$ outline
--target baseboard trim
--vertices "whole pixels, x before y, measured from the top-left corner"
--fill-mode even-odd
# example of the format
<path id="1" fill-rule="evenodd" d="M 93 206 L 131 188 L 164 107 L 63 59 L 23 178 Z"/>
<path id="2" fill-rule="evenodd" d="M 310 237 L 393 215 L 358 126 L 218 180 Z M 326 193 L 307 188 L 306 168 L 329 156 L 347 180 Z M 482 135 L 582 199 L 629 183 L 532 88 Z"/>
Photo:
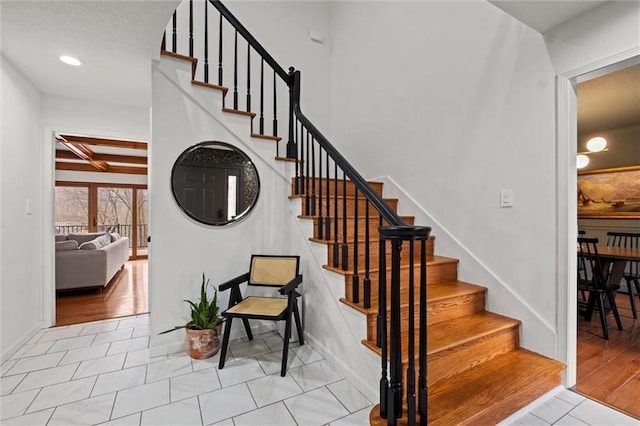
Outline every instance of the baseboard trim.
<path id="1" fill-rule="evenodd" d="M 3 363 L 10 359 L 16 352 L 43 328 L 43 322 L 39 321 L 36 325 L 29 330 L 26 334 L 12 345 L 0 355 L 0 363 Z"/>

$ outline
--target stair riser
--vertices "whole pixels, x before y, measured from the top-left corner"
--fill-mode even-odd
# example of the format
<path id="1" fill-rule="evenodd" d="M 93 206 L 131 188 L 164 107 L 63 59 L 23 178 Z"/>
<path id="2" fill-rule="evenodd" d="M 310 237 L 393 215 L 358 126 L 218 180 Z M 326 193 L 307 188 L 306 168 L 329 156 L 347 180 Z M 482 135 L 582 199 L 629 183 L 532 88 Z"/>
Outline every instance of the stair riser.
<path id="1" fill-rule="evenodd" d="M 320 185 L 322 185 L 322 192 L 324 198 L 327 194 L 327 179 L 311 178 L 299 179 L 299 194 L 306 194 L 306 193 L 319 195 L 320 191 Z M 369 182 L 369 185 L 373 188 L 375 192 L 382 196 L 383 190 L 383 183 L 379 182 Z M 346 195 L 352 196 L 356 194 L 355 186 L 352 182 L 348 181 L 346 183 Z M 335 179 L 329 179 L 329 183 L 328 190 L 330 195 L 334 195 L 336 192 Z M 344 195 L 345 191 L 342 180 L 338 180 L 337 191 L 338 195 Z M 292 178 L 291 194 L 296 194 L 296 179 Z M 361 192 L 358 193 L 362 196 Z"/>
<path id="2" fill-rule="evenodd" d="M 379 249 L 380 245 L 378 240 L 369 242 L 369 267 L 376 270 L 379 260 Z M 342 267 L 343 243 L 338 241 L 337 253 L 339 261 L 339 265 L 333 265 L 335 246 L 333 243 L 328 243 L 328 253 L 327 264 L 334 267 Z M 364 271 L 366 255 L 364 242 L 358 242 L 358 270 Z M 354 259 L 354 243 L 347 242 L 347 261 L 346 270 L 352 270 Z M 426 256 L 431 258 L 433 251 L 433 240 L 427 242 Z M 410 259 L 403 250 L 401 257 L 401 265 L 407 265 L 410 263 Z M 391 249 L 389 243 L 385 250 L 388 267 L 391 263 Z M 414 264 L 419 264 L 420 258 L 420 250 L 416 248 L 414 252 Z M 408 254 L 408 249 L 406 253 Z"/>
<path id="3" fill-rule="evenodd" d="M 301 197 L 302 203 L 302 215 L 307 215 L 327 216 L 327 202 L 326 198 L 318 199 L 314 200 L 309 196 L 309 209 L 308 214 L 306 209 L 307 201 L 307 197 Z M 338 197 L 337 200 L 338 212 L 338 216 L 342 217 L 344 213 L 343 208 L 344 203 L 346 200 L 347 212 L 347 216 L 355 216 L 356 198 L 346 198 Z M 358 197 L 358 215 L 364 215 L 366 206 L 368 202 L 364 197 Z M 334 217 L 336 200 L 335 198 L 330 198 L 328 205 L 329 205 L 329 215 Z M 386 199 L 385 201 L 387 202 L 392 210 L 397 211 L 397 200 L 393 199 Z M 378 217 L 377 212 L 374 208 L 370 206 L 370 217 Z"/>
<path id="4" fill-rule="evenodd" d="M 314 218 L 314 238 L 332 240 L 337 226 L 338 236 L 338 240 L 342 240 L 344 233 L 344 220 L 340 218 L 338 220 L 332 219 L 328 222 L 325 218 L 320 226 L 318 218 Z M 369 235 L 369 239 L 374 239 L 379 238 L 378 229 L 380 225 L 379 219 L 370 217 L 368 222 Z M 357 222 L 357 234 L 360 241 L 364 240 L 366 236 L 367 222 L 362 216 Z M 355 235 L 356 221 L 355 217 L 346 219 L 347 231 L 347 240 L 352 241 Z M 415 222 L 413 217 L 402 217 L 406 222 L 411 225 Z M 388 226 L 387 222 L 383 220 L 383 226 Z M 322 235 L 319 234 L 322 227 Z M 329 225 L 327 229 L 327 222 Z"/>
<path id="5" fill-rule="evenodd" d="M 479 293 L 466 294 L 449 298 L 445 300 L 434 301 L 427 304 L 427 320 L 429 325 L 431 325 L 479 312 L 483 311 L 485 307 L 485 292 L 477 292 Z"/>

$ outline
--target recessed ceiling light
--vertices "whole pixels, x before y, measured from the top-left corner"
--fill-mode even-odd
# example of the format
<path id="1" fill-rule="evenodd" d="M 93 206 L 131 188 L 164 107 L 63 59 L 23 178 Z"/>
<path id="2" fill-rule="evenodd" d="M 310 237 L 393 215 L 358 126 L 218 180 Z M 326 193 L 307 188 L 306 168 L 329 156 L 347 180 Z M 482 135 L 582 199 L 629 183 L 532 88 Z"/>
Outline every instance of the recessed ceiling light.
<path id="1" fill-rule="evenodd" d="M 78 66 L 82 65 L 82 62 L 78 59 L 74 57 L 64 55 L 59 58 L 63 63 L 74 66 Z"/>

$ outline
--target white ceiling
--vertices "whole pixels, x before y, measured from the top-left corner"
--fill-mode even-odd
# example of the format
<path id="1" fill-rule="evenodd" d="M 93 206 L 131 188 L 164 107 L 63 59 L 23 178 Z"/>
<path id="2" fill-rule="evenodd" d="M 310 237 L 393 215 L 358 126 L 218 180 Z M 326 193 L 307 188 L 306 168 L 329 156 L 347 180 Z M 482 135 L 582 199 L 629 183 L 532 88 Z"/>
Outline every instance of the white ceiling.
<path id="1" fill-rule="evenodd" d="M 150 59 L 157 59 L 163 32 L 180 0 L 76 0 L 16 1 L 0 0 L 1 35 L 0 46 L 3 55 L 19 69 L 44 94 L 71 97 L 119 104 L 150 107 Z M 591 0 L 546 1 L 492 0 L 490 2 L 541 33 L 607 2 Z M 592 85 L 580 93 L 580 97 L 589 95 L 589 121 L 594 123 L 597 115 L 604 121 L 621 117 L 620 110 L 635 99 L 629 96 L 629 88 L 614 89 L 615 82 Z M 75 68 L 61 63 L 58 58 L 62 53 L 77 56 L 85 63 L 82 67 Z M 638 72 L 615 81 L 627 84 L 640 81 Z M 606 104 L 600 100 L 604 89 L 608 100 Z M 579 114 L 588 109 L 580 107 Z M 621 97 L 613 98 L 615 92 Z"/>

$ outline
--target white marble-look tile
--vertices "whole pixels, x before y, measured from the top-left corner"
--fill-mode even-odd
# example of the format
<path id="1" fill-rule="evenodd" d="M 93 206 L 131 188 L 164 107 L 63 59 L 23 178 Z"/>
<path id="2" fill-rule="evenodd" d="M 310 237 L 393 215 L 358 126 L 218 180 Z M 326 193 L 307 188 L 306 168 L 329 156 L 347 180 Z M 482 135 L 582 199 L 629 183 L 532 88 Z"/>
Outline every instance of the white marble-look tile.
<path id="1" fill-rule="evenodd" d="M 0 420 L 4 420 L 10 418 L 22 415 L 34 400 L 39 391 L 38 389 L 34 390 L 12 394 L 0 397 Z"/>
<path id="2" fill-rule="evenodd" d="M 27 375 L 27 373 L 23 373 L 21 374 L 0 378 L 0 396 L 4 396 L 10 394 Z"/>
<path id="3" fill-rule="evenodd" d="M 109 420 L 116 393 L 112 393 L 93 398 L 85 399 L 80 401 L 59 406 L 56 409 L 47 426 L 87 425 L 91 425 Z"/>
<path id="4" fill-rule="evenodd" d="M 81 336 L 64 339 L 55 341 L 51 347 L 48 352 L 50 353 L 70 350 L 71 349 L 75 349 L 87 347 L 91 346 L 95 338 L 95 335 L 89 335 L 85 336 Z"/>
<path id="5" fill-rule="evenodd" d="M 282 351 L 278 352 L 273 352 L 265 354 L 259 355 L 256 358 L 267 375 L 279 373 L 281 369 L 282 359 Z M 295 354 L 292 350 L 288 350 L 287 369 L 289 369 L 303 365 L 303 363 Z"/>
<path id="6" fill-rule="evenodd" d="M 214 423 L 208 426 L 236 426 L 232 418 L 228 418 L 230 419 L 226 419 L 219 422 Z"/>
<path id="7" fill-rule="evenodd" d="M 537 407 L 531 411 L 531 415 L 532 414 L 542 419 L 548 423 L 554 423 L 574 408 L 573 405 L 561 399 L 554 397 L 543 404 Z"/>
<path id="8" fill-rule="evenodd" d="M 217 367 L 219 364 L 220 350 L 216 354 L 211 357 L 204 359 L 191 359 L 193 370 L 197 371 L 210 368 Z M 234 362 L 234 358 L 232 356 L 230 352 L 227 352 L 226 363 L 230 363 Z"/>
<path id="9" fill-rule="evenodd" d="M 304 364 L 314 363 L 318 361 L 323 360 L 323 357 L 309 345 L 305 345 L 292 348 L 298 358 L 300 358 Z"/>
<path id="10" fill-rule="evenodd" d="M 58 353 L 64 356 L 60 363 L 61 365 L 89 360 L 104 357 L 109 347 L 109 343 L 105 343 L 100 345 L 83 348 L 74 349 L 70 350 L 65 353 Z"/>
<path id="11" fill-rule="evenodd" d="M 233 418 L 234 424 L 238 426 L 285 426 L 289 425 L 296 426 L 297 424 L 287 409 L 283 402 L 280 402 L 249 412 Z"/>
<path id="12" fill-rule="evenodd" d="M 29 413 L 60 405 L 78 401 L 89 397 L 92 388 L 96 380 L 95 377 L 86 378 L 44 387 L 40 392 L 31 405 L 28 410 Z"/>
<path id="13" fill-rule="evenodd" d="M 260 408 L 271 404 L 302 393 L 302 389 L 297 384 L 294 379 L 289 376 L 282 377 L 278 374 L 276 374 L 249 381 L 247 384 L 255 401 Z"/>
<path id="14" fill-rule="evenodd" d="M 350 414 L 325 386 L 313 391 L 296 396 L 286 400 L 284 402 L 298 424 L 305 425 L 323 425 Z"/>
<path id="15" fill-rule="evenodd" d="M 148 316 L 144 317 L 130 317 L 124 318 L 119 320 L 117 327 L 117 329 L 122 329 L 133 328 L 141 326 L 148 326 L 150 322 Z"/>
<path id="16" fill-rule="evenodd" d="M 586 398 L 585 400 L 569 412 L 571 416 L 592 425 L 605 426 L 616 426 L 631 425 L 638 426 L 638 420 L 624 414 L 606 406 L 599 404 L 594 401 Z"/>
<path id="17" fill-rule="evenodd" d="M 104 343 L 114 342 L 123 340 L 130 339 L 132 335 L 133 329 L 123 329 L 121 330 L 117 330 L 105 332 L 97 334 L 95 338 L 94 345 L 98 345 Z"/>
<path id="18" fill-rule="evenodd" d="M 94 323 L 87 325 L 81 330 L 80 335 L 94 335 L 100 333 L 116 330 L 117 326 L 118 326 L 118 322 L 113 321 L 109 322 Z"/>
<path id="19" fill-rule="evenodd" d="M 263 337 L 263 339 L 267 345 L 271 348 L 273 352 L 280 351 L 281 353 L 284 345 L 284 341 L 282 337 L 275 332 L 270 335 Z M 289 348 L 291 349 L 300 345 L 296 340 L 295 342 L 289 342 Z"/>
<path id="20" fill-rule="evenodd" d="M 122 390 L 117 393 L 116 401 L 113 408 L 112 418 L 122 417 L 131 414 L 168 404 L 170 401 L 169 379 Z"/>
<path id="21" fill-rule="evenodd" d="M 362 409 L 367 406 L 371 406 L 372 404 L 368 399 L 351 384 L 346 380 L 342 380 L 326 386 L 346 408 L 349 412 L 353 413 Z"/>
<path id="22" fill-rule="evenodd" d="M 38 342 L 43 335 L 44 335 L 47 330 L 48 329 L 41 329 L 32 336 L 25 344 L 28 345 L 32 345 Z"/>
<path id="23" fill-rule="evenodd" d="M 343 378 L 325 361 L 320 361 L 291 369 L 288 373 L 291 375 L 305 392 L 310 390 L 336 382 Z"/>
<path id="24" fill-rule="evenodd" d="M 52 413 L 54 412 L 54 408 L 50 408 L 45 410 L 44 410 L 25 415 L 12 418 L 2 423 L 8 426 L 45 426 L 51 417 Z"/>
<path id="25" fill-rule="evenodd" d="M 203 425 L 200 414 L 199 403 L 196 397 L 184 400 L 142 412 L 141 425 L 147 425 L 151 426 L 160 425 L 167 425 L 171 426 L 176 425 L 186 426 L 191 425 Z"/>
<path id="26" fill-rule="evenodd" d="M 109 349 L 106 355 L 114 355 L 123 353 L 140 351 L 149 347 L 149 336 L 143 336 L 145 337 L 134 338 L 127 340 L 118 341 L 111 344 Z"/>
<path id="27" fill-rule="evenodd" d="M 218 375 L 223 388 L 265 376 L 265 373 L 256 359 L 250 358 L 252 359 L 245 359 L 231 363 L 227 363 L 224 368 L 218 370 Z"/>
<path id="28" fill-rule="evenodd" d="M 255 356 L 271 352 L 271 348 L 267 345 L 263 339 L 257 339 L 253 338 L 255 339 L 247 342 L 236 341 L 236 343 L 232 345 L 229 345 L 229 349 L 232 353 L 234 358 L 238 360 Z"/>
<path id="29" fill-rule="evenodd" d="M 564 389 L 554 396 L 569 403 L 575 406 L 579 404 L 586 399 L 585 397 L 575 392 L 565 389 Z"/>
<path id="30" fill-rule="evenodd" d="M 330 426 L 358 426 L 360 425 L 365 426 L 370 424 L 369 419 L 370 414 L 373 407 L 370 406 L 330 423 Z"/>
<path id="31" fill-rule="evenodd" d="M 37 342 L 40 343 L 50 341 L 63 339 L 78 336 L 82 329 L 77 327 L 72 328 L 66 327 L 57 327 L 46 330 L 42 336 Z"/>
<path id="32" fill-rule="evenodd" d="M 549 426 L 550 424 L 542 419 L 530 413 L 526 414 L 504 425 L 501 424 L 501 426 Z"/>
<path id="33" fill-rule="evenodd" d="M 125 353 L 117 355 L 111 356 L 81 362 L 76 372 L 73 377 L 75 379 L 92 376 L 122 369 L 126 355 Z"/>
<path id="34" fill-rule="evenodd" d="M 559 420 L 555 423 L 554 422 L 554 426 L 588 426 L 588 424 L 570 415 L 565 415 Z"/>
<path id="35" fill-rule="evenodd" d="M 55 353 L 53 354 L 48 354 L 25 358 L 18 360 L 5 374 L 5 376 L 40 370 L 53 367 L 59 364 L 65 353 Z"/>
<path id="36" fill-rule="evenodd" d="M 99 375 L 92 391 L 91 396 L 95 396 L 138 386 L 144 384 L 146 373 L 146 366 L 144 365 L 134 367 Z"/>
<path id="37" fill-rule="evenodd" d="M 133 352 L 127 352 L 126 359 L 124 364 L 124 368 L 127 368 L 135 366 L 144 365 L 150 363 L 150 352 L 149 348 Z"/>
<path id="38" fill-rule="evenodd" d="M 149 325 L 144 325 L 146 326 L 136 326 L 133 330 L 132 336 L 133 338 L 146 336 L 150 336 L 151 334 L 151 329 Z"/>
<path id="39" fill-rule="evenodd" d="M 1 364 L 0 371 L 0 376 L 4 376 L 17 362 L 17 360 L 9 360 Z"/>
<path id="40" fill-rule="evenodd" d="M 29 357 L 33 356 L 42 355 L 48 352 L 50 348 L 54 345 L 55 341 L 48 341 L 44 342 L 27 345 L 25 345 L 16 352 L 10 359 L 16 359 Z"/>
<path id="41" fill-rule="evenodd" d="M 181 355 L 181 356 L 153 363 L 148 365 L 146 382 L 148 383 L 181 375 L 191 373 L 192 371 L 191 358 L 187 355 Z"/>
<path id="42" fill-rule="evenodd" d="M 141 418 L 141 413 L 137 413 L 118 418 L 105 423 L 101 423 L 100 426 L 139 426 Z"/>
<path id="43" fill-rule="evenodd" d="M 207 393 L 199 396 L 200 406 L 204 424 L 209 424 L 235 416 L 257 408 L 246 384 L 242 383 L 237 385 Z"/>
<path id="44" fill-rule="evenodd" d="M 78 363 L 66 365 L 28 373 L 26 377 L 19 385 L 15 391 L 24 391 L 39 388 L 69 381 L 72 377 L 79 365 Z"/>
<path id="45" fill-rule="evenodd" d="M 210 368 L 208 369 L 199 371 L 171 378 L 170 381 L 171 397 L 171 401 L 174 402 L 185 399 L 205 393 L 220 389 L 221 386 L 218 377 L 216 368 Z"/>

